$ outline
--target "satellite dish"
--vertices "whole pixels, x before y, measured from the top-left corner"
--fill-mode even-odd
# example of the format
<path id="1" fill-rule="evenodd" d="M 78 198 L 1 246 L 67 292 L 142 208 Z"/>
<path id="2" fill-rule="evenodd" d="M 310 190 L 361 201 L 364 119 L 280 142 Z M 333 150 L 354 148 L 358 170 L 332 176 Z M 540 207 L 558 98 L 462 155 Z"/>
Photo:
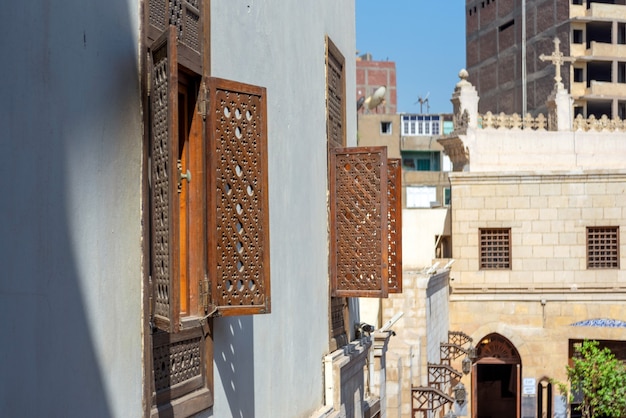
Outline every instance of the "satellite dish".
<path id="1" fill-rule="evenodd" d="M 363 106 L 366 99 L 365 100 L 365 96 L 361 96 L 357 101 L 357 111 L 361 109 Z"/>
<path id="2" fill-rule="evenodd" d="M 369 96 L 365 101 L 365 102 L 370 110 L 375 108 L 383 102 L 386 91 L 386 87 L 384 86 L 379 86 L 381 87 L 377 88 L 373 95 Z"/>

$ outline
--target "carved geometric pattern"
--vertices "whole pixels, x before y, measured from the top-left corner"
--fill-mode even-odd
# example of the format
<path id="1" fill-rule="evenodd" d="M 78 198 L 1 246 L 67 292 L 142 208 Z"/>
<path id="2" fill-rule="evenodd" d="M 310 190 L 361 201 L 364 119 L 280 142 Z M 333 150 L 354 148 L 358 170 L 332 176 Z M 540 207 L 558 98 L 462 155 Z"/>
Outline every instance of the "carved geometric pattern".
<path id="1" fill-rule="evenodd" d="M 449 365 L 451 360 L 455 360 L 464 354 L 467 355 L 469 354 L 469 350 L 461 346 L 451 343 L 440 343 L 440 355 L 441 363 Z"/>
<path id="2" fill-rule="evenodd" d="M 200 54 L 201 18 L 199 0 L 149 0 L 148 6 L 149 8 L 148 15 L 150 25 L 155 27 L 159 31 L 165 31 L 168 25 L 174 25 L 177 29 L 177 39 L 181 42 Z"/>
<path id="3" fill-rule="evenodd" d="M 387 171 L 386 148 L 363 148 L 331 149 L 331 186 L 330 190 L 331 202 L 331 251 L 333 274 L 333 296 L 357 296 L 386 297 L 388 289 L 388 254 Z"/>
<path id="4" fill-rule="evenodd" d="M 166 27 L 167 21 L 166 12 L 167 14 L 167 7 L 166 0 L 149 0 L 148 6 L 149 8 L 149 23 L 154 26 L 160 31 L 164 31 Z"/>
<path id="5" fill-rule="evenodd" d="M 469 336 L 461 331 L 448 331 L 448 342 L 454 344 L 461 346 L 467 343 L 469 343 L 473 342 L 473 339 Z"/>
<path id="6" fill-rule="evenodd" d="M 484 338 L 483 338 L 477 348 L 477 359 L 488 358 L 495 358 L 507 363 L 516 364 L 520 363 L 521 360 L 517 351 L 511 343 L 499 334 L 491 334 Z"/>
<path id="7" fill-rule="evenodd" d="M 170 388 L 177 384 L 184 382 L 201 375 L 202 371 L 202 355 L 201 344 L 202 338 L 200 336 L 189 339 L 154 347 L 153 354 L 155 390 L 158 392 L 163 389 Z"/>
<path id="8" fill-rule="evenodd" d="M 420 416 L 425 417 L 429 415 L 425 414 L 429 411 L 435 411 L 446 404 L 450 404 L 455 401 L 449 396 L 437 389 L 429 387 L 412 387 L 412 417 L 417 418 Z M 418 413 L 422 412 L 422 414 Z"/>
<path id="9" fill-rule="evenodd" d="M 170 119 L 172 101 L 170 88 L 176 88 L 175 75 L 171 74 L 171 69 L 175 62 L 174 44 L 167 40 L 163 45 L 154 50 L 152 56 L 152 81 L 151 174 L 151 221 L 152 225 L 151 244 L 152 251 L 151 264 L 153 287 L 153 312 L 157 326 L 162 329 L 171 330 L 172 322 L 176 320 L 176 306 L 171 296 L 177 294 L 173 286 L 177 269 L 174 264 L 174 246 L 173 227 L 176 215 L 176 209 L 173 204 L 175 181 L 172 181 L 173 160 L 175 155 L 176 140 L 172 138 L 174 132 Z"/>
<path id="10" fill-rule="evenodd" d="M 401 159 L 389 159 L 388 162 L 388 229 L 388 264 L 389 271 L 388 284 L 388 289 L 389 293 L 402 293 L 402 227 L 401 178 Z"/>
<path id="11" fill-rule="evenodd" d="M 619 227 L 587 227 L 587 267 L 591 269 L 596 269 L 619 268 Z"/>
<path id="12" fill-rule="evenodd" d="M 328 142 L 340 146 L 344 146 L 344 93 L 345 89 L 344 70 L 344 57 L 328 38 L 327 67 L 326 71 L 327 81 L 327 128 Z"/>
<path id="13" fill-rule="evenodd" d="M 190 47 L 195 51 L 200 52 L 200 13 L 197 1 L 177 0 L 169 0 L 169 23 L 177 28 L 178 38 L 180 42 Z"/>
<path id="14" fill-rule="evenodd" d="M 215 234 L 215 241 L 209 250 L 214 251 L 215 273 L 212 297 L 214 304 L 221 307 L 250 308 L 249 313 L 269 313 L 269 226 L 267 178 L 267 144 L 264 89 L 224 80 L 211 79 L 213 84 L 211 88 L 212 129 L 211 156 L 212 166 L 209 170 L 209 176 L 212 180 L 209 199 L 214 199 L 216 212 L 214 230 L 208 234 Z"/>
<path id="15" fill-rule="evenodd" d="M 449 365 L 434 364 L 428 363 L 428 384 L 430 387 L 434 387 L 442 391 L 449 385 L 452 383 L 453 376 L 458 380 L 462 377 L 462 373 L 457 371 Z"/>

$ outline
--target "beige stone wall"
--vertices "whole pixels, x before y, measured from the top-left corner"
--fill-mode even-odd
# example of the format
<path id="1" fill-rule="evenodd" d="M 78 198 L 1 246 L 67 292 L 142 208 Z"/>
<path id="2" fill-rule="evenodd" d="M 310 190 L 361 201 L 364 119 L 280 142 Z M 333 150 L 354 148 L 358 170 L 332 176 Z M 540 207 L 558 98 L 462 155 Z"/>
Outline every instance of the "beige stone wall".
<path id="1" fill-rule="evenodd" d="M 451 177 L 454 204 L 452 210 L 453 256 L 458 259 L 454 266 L 455 286 L 479 288 L 483 287 L 523 289 L 534 288 L 536 292 L 544 288 L 566 291 L 618 287 L 623 291 L 626 285 L 626 271 L 619 269 L 601 269 L 587 270 L 586 265 L 586 226 L 620 226 L 621 264 L 625 265 L 626 225 L 622 225 L 626 216 L 626 171 L 614 173 L 595 171 L 582 173 L 517 174 L 513 173 L 455 173 Z M 479 270 L 479 228 L 511 228 L 511 270 Z"/>
<path id="2" fill-rule="evenodd" d="M 626 316 L 626 275 L 624 269 L 586 269 L 586 226 L 620 226 L 620 265 L 625 267 L 626 171 L 593 171 L 545 172 L 455 173 L 451 175 L 453 203 L 452 214 L 453 256 L 456 260 L 451 272 L 450 329 L 464 331 L 477 342 L 490 333 L 498 333 L 510 340 L 518 351 L 522 361 L 522 376 L 539 380 L 545 377 L 566 381 L 565 369 L 568 359 L 568 345 L 570 339 L 593 339 L 626 340 L 626 329 L 572 326 L 575 322 L 602 318 L 623 320 Z M 511 228 L 511 270 L 479 270 L 479 229 L 483 227 Z M 467 387 L 471 389 L 471 375 L 463 378 Z"/>
<path id="3" fill-rule="evenodd" d="M 439 271 L 432 275 L 428 275 L 421 271 L 405 270 L 403 276 L 403 293 L 390 295 L 388 299 L 383 299 L 383 307 L 382 318 L 384 323 L 400 312 L 405 313 L 392 328 L 396 335 L 391 338 L 388 346 L 386 367 L 387 375 L 386 395 L 387 399 L 387 416 L 391 418 L 411 418 L 411 386 L 427 386 L 428 380 L 427 362 L 439 363 L 439 343 L 447 341 L 448 323 L 448 284 L 449 270 Z"/>

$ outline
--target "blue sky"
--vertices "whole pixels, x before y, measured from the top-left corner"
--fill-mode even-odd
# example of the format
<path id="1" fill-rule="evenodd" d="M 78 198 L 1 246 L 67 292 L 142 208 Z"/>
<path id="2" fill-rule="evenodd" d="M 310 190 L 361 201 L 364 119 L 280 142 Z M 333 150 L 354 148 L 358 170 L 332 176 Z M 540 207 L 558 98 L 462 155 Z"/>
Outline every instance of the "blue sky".
<path id="1" fill-rule="evenodd" d="M 387 60 L 396 62 L 397 82 L 398 112 L 420 113 L 419 97 L 423 98 L 428 94 L 429 113 L 451 113 L 452 109 L 450 99 L 458 78 L 458 70 L 465 67 L 465 0 L 356 0 L 356 15 L 357 49 L 360 54 L 371 53 L 374 60 Z M 423 113 L 427 112 L 427 105 L 423 104 Z"/>

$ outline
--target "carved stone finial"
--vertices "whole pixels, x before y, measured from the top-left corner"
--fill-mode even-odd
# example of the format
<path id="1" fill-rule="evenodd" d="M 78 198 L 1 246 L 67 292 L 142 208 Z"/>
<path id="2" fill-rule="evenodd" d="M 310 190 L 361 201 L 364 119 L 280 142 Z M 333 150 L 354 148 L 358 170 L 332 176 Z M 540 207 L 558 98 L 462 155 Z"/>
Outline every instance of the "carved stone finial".
<path id="1" fill-rule="evenodd" d="M 457 89 L 458 88 L 471 85 L 471 83 L 467 80 L 469 76 L 469 74 L 466 69 L 461 69 L 459 72 L 458 77 L 459 75 L 460 80 L 456 85 Z"/>

